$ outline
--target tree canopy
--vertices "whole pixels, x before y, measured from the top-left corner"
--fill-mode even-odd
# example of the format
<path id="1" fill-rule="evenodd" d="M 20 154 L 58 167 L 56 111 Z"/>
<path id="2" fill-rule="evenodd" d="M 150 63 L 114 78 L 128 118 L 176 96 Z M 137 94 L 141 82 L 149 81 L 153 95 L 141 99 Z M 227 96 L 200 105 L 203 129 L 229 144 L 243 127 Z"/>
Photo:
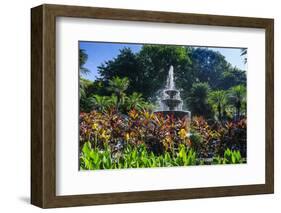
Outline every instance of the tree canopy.
<path id="1" fill-rule="evenodd" d="M 119 55 L 115 58 L 104 63 L 97 68 L 100 75 L 100 80 L 106 82 L 116 76 L 122 77 L 126 77 L 130 80 L 130 85 L 127 92 L 130 93 L 137 92 L 142 93 L 145 99 L 153 99 L 157 91 L 164 87 L 168 73 L 169 67 L 172 64 L 174 67 L 175 79 L 177 87 L 183 90 L 182 95 L 184 99 L 188 98 L 193 82 L 207 82 L 211 89 L 222 89 L 226 90 L 235 85 L 241 84 L 246 85 L 246 76 L 244 71 L 232 66 L 225 59 L 225 57 L 218 52 L 204 48 L 197 48 L 180 46 L 152 45 L 144 45 L 138 53 L 133 53 L 130 48 L 121 49 Z"/>
<path id="2" fill-rule="evenodd" d="M 215 106 L 214 101 L 224 92 L 214 93 L 212 97 L 207 94 L 215 91 L 226 91 L 238 85 L 246 87 L 246 75 L 245 71 L 232 66 L 221 53 L 207 48 L 192 47 L 169 45 L 143 45 L 139 52 L 134 52 L 129 48 L 122 48 L 116 57 L 101 64 L 98 68 L 99 78 L 94 81 L 91 86 L 87 84 L 88 92 L 100 95 L 111 95 L 109 88 L 112 88 L 112 79 L 121 79 L 126 78 L 129 83 L 126 87 L 126 93 L 129 96 L 135 93 L 141 94 L 144 101 L 156 102 L 159 91 L 164 88 L 168 74 L 169 66 L 173 64 L 174 68 L 175 82 L 177 88 L 181 90 L 181 97 L 184 101 L 184 105 L 195 114 L 207 116 L 211 116 L 212 108 L 219 109 L 218 117 L 222 117 L 223 110 L 221 105 Z M 83 66 L 87 59 L 87 55 L 84 50 L 80 50 L 79 64 L 81 72 L 85 72 Z M 240 115 L 241 106 L 237 108 L 236 102 L 236 109 Z M 121 93 L 116 97 L 121 98 Z"/>

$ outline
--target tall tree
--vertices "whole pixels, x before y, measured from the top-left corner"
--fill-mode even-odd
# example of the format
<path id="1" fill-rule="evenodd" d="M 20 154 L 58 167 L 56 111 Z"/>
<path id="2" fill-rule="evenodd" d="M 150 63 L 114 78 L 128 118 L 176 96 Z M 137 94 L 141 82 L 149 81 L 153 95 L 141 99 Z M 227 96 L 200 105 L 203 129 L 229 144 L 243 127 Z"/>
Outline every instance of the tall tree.
<path id="1" fill-rule="evenodd" d="M 246 72 L 235 67 L 230 67 L 230 68 L 222 72 L 222 73 L 218 80 L 218 84 L 216 89 L 220 89 L 227 90 L 232 87 L 240 84 L 246 86 Z"/>
<path id="2" fill-rule="evenodd" d="M 176 86 L 180 88 L 183 86 L 187 87 L 192 85 L 192 80 L 191 75 L 187 75 L 190 70 L 188 66 L 191 62 L 189 55 L 190 53 L 190 49 L 183 46 L 163 45 L 144 45 L 138 54 L 138 61 L 140 62 L 140 66 L 142 70 L 140 73 L 143 80 L 142 92 L 145 98 L 152 98 L 156 92 L 164 88 L 168 74 L 169 68 L 172 64 L 174 67 L 174 71 Z M 189 78 L 183 78 L 184 75 L 191 77 Z"/>
<path id="3" fill-rule="evenodd" d="M 174 65 L 174 71 L 176 87 L 181 90 L 181 98 L 189 105 L 189 96 L 191 92 L 192 86 L 195 83 L 205 82 L 208 83 L 210 90 L 226 90 L 238 84 L 246 85 L 246 76 L 245 72 L 231 66 L 220 53 L 206 48 L 197 48 L 181 46 L 165 45 L 143 45 L 140 51 L 135 53 L 129 48 L 121 49 L 119 54 L 111 60 L 105 62 L 97 68 L 101 77 L 97 80 L 102 84 L 104 88 L 109 87 L 109 80 L 116 76 L 122 78 L 127 77 L 130 82 L 130 84 L 125 92 L 130 95 L 136 92 L 141 94 L 145 101 L 156 101 L 159 90 L 160 91 L 164 88 L 168 74 L 169 66 Z M 92 91 L 100 95 L 109 95 L 107 90 L 100 89 Z"/>
<path id="4" fill-rule="evenodd" d="M 178 46 L 154 45 L 144 45 L 139 52 L 134 54 L 130 48 L 123 48 L 115 59 L 107 61 L 98 68 L 102 80 L 107 81 L 115 76 L 126 77 L 130 80 L 130 84 L 126 92 L 130 94 L 137 92 L 142 94 L 145 100 L 151 99 L 155 96 L 157 91 L 164 87 L 170 65 L 175 66 L 175 78 L 180 88 L 183 85 L 190 88 L 192 80 L 191 78 L 183 78 L 183 75 L 189 76 L 186 72 L 190 70 L 188 66 L 191 62 L 189 56 L 189 49 L 184 47 Z M 186 81 L 183 83 L 183 79 Z"/>
<path id="5" fill-rule="evenodd" d="M 209 87 L 208 83 L 195 83 L 193 84 L 188 97 L 188 102 L 187 104 L 193 115 L 199 116 L 203 116 L 207 118 L 210 118 L 212 114 L 211 111 L 211 109 L 207 101 L 208 95 L 210 91 L 210 87 Z"/>
<path id="6" fill-rule="evenodd" d="M 208 97 L 208 101 L 209 103 L 212 107 L 214 111 L 218 113 L 218 117 L 221 122 L 222 119 L 222 117 L 224 110 L 225 112 L 225 108 L 227 101 L 226 91 L 222 90 L 216 90 L 218 91 L 213 91 L 209 93 Z"/>
<path id="7" fill-rule="evenodd" d="M 245 108 L 246 100 L 246 90 L 245 86 L 241 85 L 238 85 L 231 88 L 230 87 L 229 94 L 229 100 L 231 104 L 235 107 L 236 111 L 236 118 L 239 119 L 240 119 L 241 114 L 241 110 L 244 105 Z"/>
<path id="8" fill-rule="evenodd" d="M 87 74 L 91 71 L 90 70 L 84 67 L 84 66 L 88 59 L 88 55 L 84 49 L 79 49 L 79 66 L 80 74 Z"/>
<path id="9" fill-rule="evenodd" d="M 130 48 L 123 48 L 125 49 L 121 49 L 119 53 L 116 57 L 111 60 L 106 61 L 98 67 L 98 71 L 100 75 L 101 76 L 99 80 L 104 82 L 104 86 L 109 86 L 109 81 L 113 78 L 117 76 L 121 78 L 125 77 L 130 81 L 130 85 L 128 87 L 126 93 L 130 94 L 134 92 L 139 92 L 141 89 L 141 83 L 139 77 L 139 63 L 136 57 L 136 53 L 135 55 Z"/>
<path id="10" fill-rule="evenodd" d="M 192 62 L 192 68 L 196 74 L 196 78 L 201 82 L 208 82 L 211 88 L 213 89 L 217 89 L 219 84 L 219 80 L 221 76 L 224 71 L 229 69 L 231 66 L 225 59 L 225 57 L 218 52 L 205 48 L 192 48 L 191 54 Z"/>

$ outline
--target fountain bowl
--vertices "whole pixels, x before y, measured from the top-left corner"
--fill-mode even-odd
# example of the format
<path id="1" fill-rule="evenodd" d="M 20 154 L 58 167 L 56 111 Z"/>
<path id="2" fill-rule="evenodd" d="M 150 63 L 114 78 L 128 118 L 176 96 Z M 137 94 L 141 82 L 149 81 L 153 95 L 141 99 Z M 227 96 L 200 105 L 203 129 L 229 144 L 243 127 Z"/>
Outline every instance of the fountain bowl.
<path id="1" fill-rule="evenodd" d="M 191 117 L 191 113 L 190 111 L 178 110 L 164 110 L 162 111 L 156 111 L 153 113 L 160 114 L 161 114 L 165 116 L 165 117 L 170 116 L 168 117 L 173 117 L 177 119 L 189 119 L 189 121 Z"/>
<path id="2" fill-rule="evenodd" d="M 170 110 L 176 110 L 176 107 L 180 105 L 179 104 L 183 103 L 181 102 L 183 101 L 178 99 L 166 98 L 168 99 L 164 99 L 160 101 L 165 104 L 165 105 L 169 107 Z"/>
<path id="3" fill-rule="evenodd" d="M 171 97 L 172 98 L 173 98 L 180 92 L 177 90 L 171 89 L 167 89 L 163 91 L 165 92 L 164 93 Z"/>

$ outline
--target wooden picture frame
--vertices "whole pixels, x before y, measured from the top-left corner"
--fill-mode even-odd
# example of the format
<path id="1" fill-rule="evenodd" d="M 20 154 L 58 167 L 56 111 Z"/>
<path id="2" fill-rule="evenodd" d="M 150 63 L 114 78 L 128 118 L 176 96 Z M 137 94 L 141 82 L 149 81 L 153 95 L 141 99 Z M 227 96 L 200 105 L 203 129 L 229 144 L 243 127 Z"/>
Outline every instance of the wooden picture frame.
<path id="1" fill-rule="evenodd" d="M 248 195 L 274 193 L 274 74 L 274 23 L 273 19 L 256 18 L 225 16 L 192 14 L 148 11 L 70 6 L 58 5 L 42 5 L 31 9 L 31 115 L 31 203 L 42 208 L 46 208 L 91 205 L 138 202 L 157 201 L 226 196 Z M 265 59 L 266 63 L 266 135 L 265 139 L 266 145 L 265 153 L 266 153 L 265 184 L 200 188 L 163 190 L 153 191 L 142 191 L 115 193 L 96 194 L 60 196 L 56 196 L 56 65 L 56 17 L 88 18 L 118 20 L 169 23 L 202 25 L 256 28 L 265 29 L 266 39 Z"/>

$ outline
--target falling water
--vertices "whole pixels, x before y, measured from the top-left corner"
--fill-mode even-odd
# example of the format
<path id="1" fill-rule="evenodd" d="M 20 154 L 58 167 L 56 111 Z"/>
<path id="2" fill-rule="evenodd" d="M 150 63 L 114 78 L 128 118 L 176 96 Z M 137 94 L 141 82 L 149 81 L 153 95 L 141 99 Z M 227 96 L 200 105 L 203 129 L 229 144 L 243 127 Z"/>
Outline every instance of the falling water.
<path id="1" fill-rule="evenodd" d="M 173 66 L 170 66 L 168 74 L 167 82 L 165 88 L 163 89 L 160 97 L 158 97 L 158 101 L 161 108 L 154 112 L 157 113 L 163 113 L 161 114 L 172 116 L 178 118 L 185 118 L 189 120 L 190 122 L 191 116 L 191 112 L 186 110 L 183 110 L 183 101 L 180 96 L 180 90 L 176 89 L 175 83 L 174 80 L 174 70 Z"/>
<path id="2" fill-rule="evenodd" d="M 163 91 L 162 92 L 162 98 L 161 96 L 159 101 L 160 105 L 160 110 L 177 111 L 181 111 L 182 109 L 182 100 L 180 96 L 180 91 L 176 89 L 174 79 L 174 69 L 172 65 L 171 65 L 169 69 L 166 85 Z"/>

